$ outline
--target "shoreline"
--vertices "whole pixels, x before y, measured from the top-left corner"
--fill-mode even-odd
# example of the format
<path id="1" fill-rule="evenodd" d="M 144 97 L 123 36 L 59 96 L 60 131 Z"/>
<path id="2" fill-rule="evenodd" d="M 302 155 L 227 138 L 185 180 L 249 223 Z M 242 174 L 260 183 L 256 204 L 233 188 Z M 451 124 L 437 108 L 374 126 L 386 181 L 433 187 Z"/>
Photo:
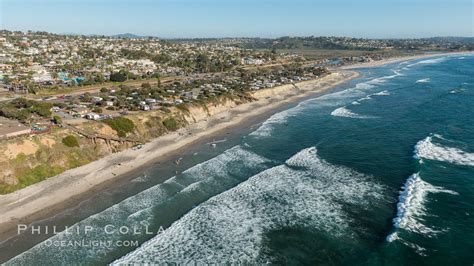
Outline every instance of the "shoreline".
<path id="1" fill-rule="evenodd" d="M 405 56 L 394 57 L 381 60 L 361 63 L 345 66 L 339 67 L 338 69 L 350 70 L 354 70 L 362 68 L 366 68 L 382 66 L 388 64 L 400 62 L 410 60 L 414 60 L 434 57 L 443 56 L 457 55 L 468 54 L 474 54 L 474 51 L 464 51 L 462 52 L 456 52 L 434 53 L 427 53 L 415 55 Z"/>
<path id="2" fill-rule="evenodd" d="M 402 61 L 457 54 L 468 54 L 473 52 L 426 54 L 412 56 L 392 58 L 337 68 L 334 73 L 319 79 L 301 82 L 296 84 L 300 89 L 277 87 L 256 92 L 261 96 L 258 101 L 242 104 L 198 122 L 189 125 L 177 131 L 159 137 L 144 145 L 143 149 L 134 151 L 130 149 L 107 156 L 83 166 L 69 170 L 59 175 L 6 195 L 0 195 L 0 244 L 6 243 L 12 238 L 16 236 L 16 228 L 18 223 L 27 224 L 52 217 L 76 206 L 91 196 L 104 191 L 110 187 L 127 182 L 138 173 L 149 167 L 156 161 L 170 160 L 181 153 L 185 149 L 221 133 L 230 128 L 238 128 L 247 121 L 254 120 L 273 114 L 280 108 L 318 94 L 326 93 L 336 86 L 358 77 L 361 73 L 354 71 L 359 68 L 374 67 Z"/>
<path id="3" fill-rule="evenodd" d="M 231 127 L 238 127 L 241 123 L 264 114 L 272 115 L 279 107 L 297 102 L 302 99 L 317 94 L 325 93 L 336 86 L 349 80 L 358 77 L 359 73 L 354 71 L 340 70 L 323 78 L 297 83 L 298 89 L 294 88 L 290 85 L 283 89 L 285 85 L 269 89 L 264 92 L 259 91 L 261 95 L 257 101 L 239 105 L 224 112 L 216 114 L 204 120 L 189 125 L 177 131 L 159 137 L 146 144 L 139 150 L 128 149 L 118 153 L 112 154 L 83 166 L 68 170 L 63 173 L 9 194 L 0 196 L 0 243 L 3 244 L 16 235 L 16 228 L 18 223 L 27 224 L 40 220 L 44 220 L 72 207 L 83 201 L 89 196 L 104 190 L 113 183 L 129 180 L 132 176 L 152 165 L 154 161 L 170 159 L 174 156 L 179 156 L 179 151 L 204 139 L 208 139 Z"/>

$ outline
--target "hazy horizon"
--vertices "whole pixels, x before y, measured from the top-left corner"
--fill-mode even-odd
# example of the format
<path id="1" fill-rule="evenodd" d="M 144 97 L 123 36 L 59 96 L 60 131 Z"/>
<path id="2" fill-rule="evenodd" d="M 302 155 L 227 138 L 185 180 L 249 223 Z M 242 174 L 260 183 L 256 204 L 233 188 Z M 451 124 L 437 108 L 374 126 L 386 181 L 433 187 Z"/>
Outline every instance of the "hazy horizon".
<path id="1" fill-rule="evenodd" d="M 0 30 L 4 30 L 13 32 L 18 31 L 25 33 L 29 31 L 34 32 L 46 32 L 52 34 L 58 35 L 75 36 L 98 37 L 104 36 L 107 37 L 115 37 L 123 35 L 133 35 L 138 37 L 143 38 L 151 37 L 161 39 L 179 40 L 194 39 L 243 39 L 247 38 L 276 39 L 288 37 L 292 38 L 323 37 L 328 37 L 347 38 L 384 40 L 397 39 L 416 39 L 439 38 L 474 38 L 474 36 L 437 36 L 415 37 L 398 38 L 398 37 L 389 38 L 367 37 L 360 37 L 341 35 L 297 35 L 275 36 L 271 37 L 253 36 L 218 36 L 198 37 L 200 36 L 188 37 L 184 36 L 180 37 L 165 37 L 154 35 L 144 35 L 136 34 L 132 32 L 121 32 L 109 34 L 86 33 L 64 32 L 54 32 L 39 30 L 33 30 L 29 29 L 25 30 L 16 30 L 1 28 Z"/>
<path id="2" fill-rule="evenodd" d="M 448 36 L 473 37 L 473 3 L 469 0 L 422 0 L 408 1 L 390 0 L 386 1 L 362 0 L 355 3 L 349 0 L 323 1 L 298 0 L 294 1 L 270 0 L 255 1 L 247 0 L 230 0 L 226 1 L 208 0 L 160 0 L 156 1 L 146 0 L 131 1 L 123 0 L 102 0 L 98 1 L 82 0 L 0 0 L 0 25 L 2 29 L 26 31 L 44 31 L 59 34 L 102 35 L 114 35 L 128 33 L 143 36 L 152 36 L 166 39 L 187 38 L 236 38 L 247 37 L 276 38 L 284 36 L 328 36 L 381 39 L 443 37 Z"/>

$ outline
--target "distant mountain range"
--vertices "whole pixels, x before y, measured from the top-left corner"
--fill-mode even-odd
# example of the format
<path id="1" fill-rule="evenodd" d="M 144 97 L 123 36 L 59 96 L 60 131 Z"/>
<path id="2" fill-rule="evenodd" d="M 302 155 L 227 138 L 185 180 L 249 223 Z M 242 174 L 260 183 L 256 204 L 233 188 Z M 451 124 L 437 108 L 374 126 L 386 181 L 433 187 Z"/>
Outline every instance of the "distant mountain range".
<path id="1" fill-rule="evenodd" d="M 71 33 L 67 32 L 69 33 L 63 33 L 59 35 L 63 35 L 78 36 L 97 37 L 100 37 L 105 36 L 120 39 L 143 39 L 152 37 L 153 38 L 158 38 L 154 36 L 146 36 L 138 35 L 130 33 L 123 33 L 114 35 L 110 35 L 92 34 L 85 34 Z"/>
<path id="2" fill-rule="evenodd" d="M 258 40 L 263 41 L 278 40 L 297 39 L 320 38 L 327 38 L 331 36 L 321 36 L 317 37 L 313 36 L 302 36 L 271 38 L 247 37 L 219 37 L 197 38 L 166 38 L 154 36 L 146 35 L 139 35 L 131 33 L 124 33 L 112 35 L 94 34 L 88 34 L 68 33 L 60 33 L 59 35 L 83 36 L 94 37 L 99 37 L 106 36 L 119 39 L 138 39 L 155 38 L 171 40 L 180 41 L 191 41 L 189 40 L 198 41 L 216 40 L 229 39 L 237 39 Z M 445 36 L 440 36 L 436 37 L 414 38 L 357 38 L 347 37 L 352 39 L 369 40 L 378 40 L 382 41 L 395 40 L 423 40 L 438 43 L 455 43 L 470 44 L 474 44 L 474 37 Z M 8 32 L 8 30 L 0 30 L 0 33 L 4 31 Z"/>
<path id="3" fill-rule="evenodd" d="M 130 33 L 121 33 L 123 34 L 118 34 L 110 36 L 111 37 L 115 38 L 128 39 L 140 39 L 152 37 L 153 36 L 143 36 Z"/>

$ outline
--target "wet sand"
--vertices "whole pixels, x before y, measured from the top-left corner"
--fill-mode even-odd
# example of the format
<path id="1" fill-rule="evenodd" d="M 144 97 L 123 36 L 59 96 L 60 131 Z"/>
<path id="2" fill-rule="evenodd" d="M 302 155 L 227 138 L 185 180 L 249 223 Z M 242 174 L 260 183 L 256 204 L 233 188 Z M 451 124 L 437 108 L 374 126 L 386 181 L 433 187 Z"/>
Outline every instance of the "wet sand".
<path id="1" fill-rule="evenodd" d="M 59 175 L 10 194 L 0 196 L 0 243 L 15 236 L 18 224 L 27 224 L 53 216 L 67 209 L 75 206 L 89 197 L 115 185 L 129 181 L 133 177 L 138 175 L 157 161 L 170 160 L 178 156 L 183 150 L 204 140 L 211 141 L 212 137 L 232 127 L 236 128 L 249 125 L 245 121 L 253 121 L 262 120 L 279 110 L 282 106 L 297 102 L 302 99 L 317 94 L 325 93 L 336 86 L 358 76 L 358 72 L 341 70 L 322 78 L 298 83 L 296 87 L 289 85 L 259 91 L 253 95 L 259 100 L 237 106 L 169 134 L 160 137 L 144 145 L 143 149 L 137 150 L 130 149 L 110 155 L 91 163 L 65 172 Z"/>

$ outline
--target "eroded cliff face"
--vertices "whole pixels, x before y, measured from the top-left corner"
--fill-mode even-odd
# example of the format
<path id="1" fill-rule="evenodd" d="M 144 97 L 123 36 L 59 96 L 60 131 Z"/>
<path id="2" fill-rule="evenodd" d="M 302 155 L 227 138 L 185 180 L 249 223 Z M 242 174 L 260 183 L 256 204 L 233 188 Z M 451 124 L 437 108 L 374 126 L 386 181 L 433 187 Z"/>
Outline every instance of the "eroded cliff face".
<path id="1" fill-rule="evenodd" d="M 128 143 L 109 142 L 99 139 L 93 141 L 64 128 L 57 128 L 51 133 L 0 141 L 0 194 L 9 193 L 63 172 L 69 169 L 75 168 L 101 158 L 115 152 L 130 148 L 134 144 Z M 173 107 L 166 112 L 159 110 L 147 112 L 142 112 L 128 116 L 135 124 L 135 131 L 128 136 L 148 141 L 193 123 L 199 122 L 207 119 L 211 116 L 215 115 L 235 107 L 238 103 L 229 99 L 203 105 L 190 105 L 186 109 Z M 103 123 L 95 121 L 89 121 L 77 127 L 87 132 L 117 137 L 117 133 L 111 128 Z M 61 140 L 68 135 L 74 135 L 78 140 L 81 147 L 66 147 Z M 163 122 L 167 119 L 171 119 L 176 122 L 176 128 L 167 128 Z"/>
<path id="2" fill-rule="evenodd" d="M 13 191 L 41 181 L 47 178 L 58 174 L 68 169 L 74 168 L 88 163 L 110 153 L 109 148 L 101 143 L 92 143 L 91 141 L 80 139 L 80 147 L 69 148 L 62 143 L 62 139 L 66 136 L 72 133 L 64 129 L 58 129 L 50 134 L 36 135 L 32 136 L 0 141 L 0 194 L 8 193 Z"/>
<path id="3" fill-rule="evenodd" d="M 294 85 L 288 84 L 287 85 L 279 86 L 274 88 L 268 89 L 264 89 L 256 91 L 252 93 L 252 96 L 258 100 L 269 97 L 278 97 L 290 94 L 294 91 L 294 93 L 298 91 Z"/>
<path id="4" fill-rule="evenodd" d="M 0 194 L 8 193 L 58 174 L 65 171 L 88 163 L 108 155 L 132 147 L 133 143 L 106 142 L 102 140 L 93 141 L 63 128 L 58 128 L 51 133 L 0 141 Z M 296 86 L 291 84 L 272 88 L 255 91 L 239 97 L 224 97 L 205 104 L 197 103 L 151 111 L 132 114 L 126 117 L 134 122 L 135 129 L 129 136 L 146 142 L 170 132 L 194 123 L 205 121 L 213 116 L 217 116 L 230 110 L 241 104 L 267 98 L 282 99 L 299 93 L 303 90 L 310 90 L 314 81 L 301 82 Z M 95 132 L 104 135 L 117 136 L 116 132 L 104 123 L 95 121 L 89 121 L 77 127 L 90 133 Z M 78 139 L 80 147 L 67 147 L 61 141 L 67 135 L 73 135 Z M 332 75 L 327 75 L 323 80 Z"/>
<path id="5" fill-rule="evenodd" d="M 227 100 L 222 102 L 216 103 L 211 103 L 204 106 L 200 105 L 194 106 L 189 107 L 189 113 L 185 114 L 185 119 L 188 124 L 194 123 L 206 120 L 211 116 L 215 116 L 219 114 L 227 111 L 235 107 L 239 104 L 235 101 L 231 100 Z"/>

